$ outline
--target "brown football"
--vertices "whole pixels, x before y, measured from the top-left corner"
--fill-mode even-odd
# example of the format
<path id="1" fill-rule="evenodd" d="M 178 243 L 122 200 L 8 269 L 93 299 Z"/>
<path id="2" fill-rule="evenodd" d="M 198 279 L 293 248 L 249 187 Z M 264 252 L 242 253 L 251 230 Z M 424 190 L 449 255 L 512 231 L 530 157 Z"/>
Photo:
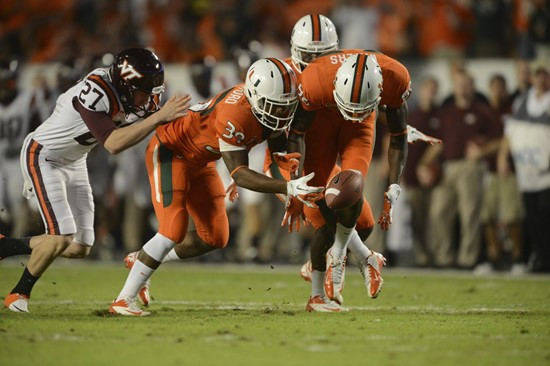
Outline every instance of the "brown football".
<path id="1" fill-rule="evenodd" d="M 351 206 L 363 197 L 363 178 L 360 172 L 355 170 L 344 170 L 332 177 L 326 187 L 325 194 L 325 201 L 328 207 L 332 209 L 343 209 Z"/>

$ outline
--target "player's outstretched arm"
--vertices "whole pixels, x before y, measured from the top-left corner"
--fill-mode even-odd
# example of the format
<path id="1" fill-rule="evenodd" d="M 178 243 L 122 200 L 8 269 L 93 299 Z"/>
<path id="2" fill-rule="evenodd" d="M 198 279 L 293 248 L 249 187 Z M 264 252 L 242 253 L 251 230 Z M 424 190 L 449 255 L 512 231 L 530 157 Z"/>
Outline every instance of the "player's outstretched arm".
<path id="1" fill-rule="evenodd" d="M 104 148 L 112 154 L 117 154 L 135 145 L 144 139 L 159 125 L 170 122 L 178 118 L 185 116 L 190 105 L 191 98 L 188 94 L 183 96 L 174 96 L 168 100 L 164 106 L 157 112 L 151 115 L 141 122 L 130 125 L 123 128 L 114 129 L 106 139 L 104 143 Z"/>
<path id="2" fill-rule="evenodd" d="M 289 181 L 274 179 L 252 170 L 248 166 L 248 153 L 245 149 L 235 151 L 226 151 L 222 152 L 222 157 L 236 184 L 239 186 L 253 191 L 267 193 L 281 193 L 296 197 L 301 200 L 309 202 L 313 202 L 321 197 L 324 187 L 310 187 L 306 183 L 313 178 L 313 174 Z"/>
<path id="3" fill-rule="evenodd" d="M 401 191 L 399 184 L 406 159 L 407 153 L 407 129 L 408 109 L 405 101 L 399 108 L 387 108 L 386 112 L 388 127 L 390 134 L 390 142 L 388 150 L 389 174 L 389 186 L 384 195 L 384 206 L 378 221 L 384 231 L 388 229 L 392 221 L 392 216 L 393 208 Z"/>

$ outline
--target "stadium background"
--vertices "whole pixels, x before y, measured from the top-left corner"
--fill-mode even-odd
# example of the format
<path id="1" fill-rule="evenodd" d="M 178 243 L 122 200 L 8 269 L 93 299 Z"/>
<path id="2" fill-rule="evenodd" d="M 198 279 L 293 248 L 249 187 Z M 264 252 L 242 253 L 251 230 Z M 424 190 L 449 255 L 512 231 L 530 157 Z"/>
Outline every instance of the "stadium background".
<path id="1" fill-rule="evenodd" d="M 470 1 L 466 0 L 400 1 L 396 0 L 334 1 L 256 1 L 252 0 L 194 1 L 121 1 L 56 0 L 46 2 L 33 0 L 21 1 L 2 1 L 0 8 L 0 56 L 4 59 L 17 59 L 20 65 L 19 88 L 41 88 L 47 97 L 43 109 L 52 109 L 57 95 L 68 85 L 93 68 L 109 66 L 113 54 L 129 46 L 152 47 L 166 66 L 167 93 L 188 92 L 198 102 L 239 81 L 238 64 L 246 66 L 253 58 L 267 56 L 288 57 L 291 28 L 302 15 L 315 12 L 325 14 L 334 21 L 338 30 L 341 48 L 377 49 L 399 60 L 409 68 L 413 81 L 412 109 L 417 101 L 416 86 L 426 77 L 432 76 L 439 82 L 438 103 L 453 91 L 452 72 L 457 67 L 463 67 L 474 77 L 476 89 L 485 95 L 489 94 L 489 79 L 496 73 L 504 75 L 510 95 L 519 87 L 518 64 L 548 65 L 550 34 L 549 5 L 543 0 L 504 0 Z M 141 159 L 145 143 L 114 158 L 98 147 L 89 157 L 89 168 L 97 208 L 96 242 L 91 259 L 119 259 L 128 252 L 139 248 L 154 232 L 154 218 L 151 214 L 147 183 Z M 214 261 L 301 263 L 308 257 L 307 244 L 311 232 L 306 229 L 298 235 L 289 235 L 278 227 L 283 214 L 283 206 L 270 196 L 242 192 L 237 205 L 229 205 L 232 231 L 231 243 L 225 251 L 211 254 L 199 260 Z M 410 220 L 405 193 L 396 212 L 395 223 L 387 236 L 372 245 L 391 256 L 390 265 L 414 265 Z M 41 233 L 41 221 L 38 216 L 26 215 L 28 222 L 19 234 Z M 8 207 L 0 215 L 0 232 L 9 232 L 15 226 Z M 260 147 L 252 160 L 257 169 L 261 169 L 263 152 Z M 528 243 L 526 239 L 523 261 L 528 261 Z M 484 249 L 480 248 L 479 264 L 485 260 Z"/>

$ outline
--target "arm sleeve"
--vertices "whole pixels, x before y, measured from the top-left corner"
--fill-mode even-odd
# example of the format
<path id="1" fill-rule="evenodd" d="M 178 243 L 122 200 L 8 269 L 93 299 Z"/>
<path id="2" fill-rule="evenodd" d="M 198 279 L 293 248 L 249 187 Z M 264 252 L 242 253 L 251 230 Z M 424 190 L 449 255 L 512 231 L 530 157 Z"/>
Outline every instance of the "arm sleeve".
<path id="1" fill-rule="evenodd" d="M 109 136 L 116 128 L 115 122 L 111 118 L 106 112 L 99 112 L 91 111 L 83 106 L 76 97 L 73 100 L 73 106 L 75 109 L 81 116 L 83 120 L 87 127 L 94 137 L 97 140 L 104 144 L 106 140 Z"/>

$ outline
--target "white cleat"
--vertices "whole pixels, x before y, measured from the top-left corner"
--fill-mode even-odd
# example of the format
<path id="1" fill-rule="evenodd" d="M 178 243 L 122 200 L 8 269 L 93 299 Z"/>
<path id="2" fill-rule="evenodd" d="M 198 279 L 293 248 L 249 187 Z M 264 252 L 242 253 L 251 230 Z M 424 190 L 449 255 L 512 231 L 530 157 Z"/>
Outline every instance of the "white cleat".
<path id="1" fill-rule="evenodd" d="M 14 312 L 23 313 L 29 313 L 28 308 L 28 301 L 29 297 L 25 295 L 17 293 L 13 293 L 5 297 L 4 303 L 5 307 Z"/>
<path id="2" fill-rule="evenodd" d="M 148 279 L 138 292 L 138 297 L 144 306 L 148 306 L 151 300 L 149 291 L 150 283 L 150 279 Z M 135 251 L 137 252 L 132 252 L 127 255 L 124 259 L 125 267 L 130 271 L 133 265 L 137 259 L 137 254 L 138 256 L 139 251 Z"/>
<path id="3" fill-rule="evenodd" d="M 327 253 L 327 270 L 326 270 L 324 287 L 327 297 L 341 305 L 342 305 L 344 300 L 342 294 L 343 289 L 344 285 L 344 281 L 346 261 L 347 257 L 340 258 L 336 258 L 332 256 L 331 249 Z"/>
<path id="4" fill-rule="evenodd" d="M 359 262 L 359 268 L 364 280 L 364 283 L 367 288 L 368 294 L 370 298 L 376 298 L 382 289 L 384 281 L 381 275 L 381 271 L 382 267 L 386 264 L 386 258 L 380 253 L 373 252 L 370 256 L 363 260 Z"/>
<path id="5" fill-rule="evenodd" d="M 329 299 L 323 295 L 319 295 L 312 297 L 310 297 L 306 306 L 306 311 L 311 312 L 339 312 L 348 311 L 347 309 L 343 308 L 336 302 Z"/>
<path id="6" fill-rule="evenodd" d="M 139 317 L 146 316 L 150 315 L 150 312 L 144 311 L 136 305 L 136 298 L 127 298 L 112 302 L 109 308 L 109 313 L 114 314 L 129 316 L 134 316 Z"/>
<path id="7" fill-rule="evenodd" d="M 312 264 L 311 260 L 309 260 L 301 267 L 300 274 L 300 275 L 305 281 L 310 282 L 312 281 L 311 276 L 312 270 L 313 272 Z"/>

